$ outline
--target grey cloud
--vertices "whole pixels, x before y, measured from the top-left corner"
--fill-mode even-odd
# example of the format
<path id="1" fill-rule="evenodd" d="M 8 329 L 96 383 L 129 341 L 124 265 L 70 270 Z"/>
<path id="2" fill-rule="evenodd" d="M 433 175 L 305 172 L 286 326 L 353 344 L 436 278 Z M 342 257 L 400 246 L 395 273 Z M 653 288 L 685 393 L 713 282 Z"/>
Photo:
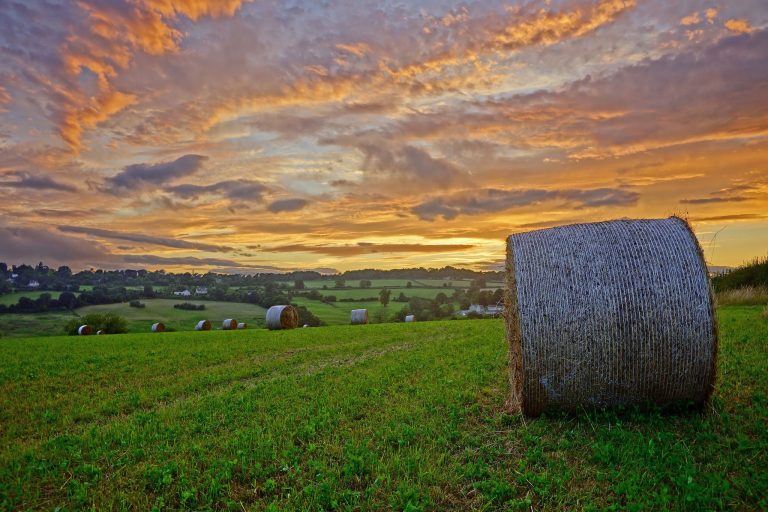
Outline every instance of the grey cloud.
<path id="1" fill-rule="evenodd" d="M 13 188 L 23 188 L 39 190 L 54 190 L 66 192 L 78 192 L 77 188 L 71 185 L 57 181 L 47 176 L 18 171 L 4 174 L 2 177 L 12 177 L 15 181 L 0 181 L 0 187 Z"/>
<path id="2" fill-rule="evenodd" d="M 0 227 L 0 261 L 11 263 L 35 263 L 42 260 L 50 265 L 67 265 L 78 266 L 103 265 L 108 266 L 115 258 L 100 244 L 34 227 Z"/>
<path id="3" fill-rule="evenodd" d="M 175 265 L 206 266 L 235 267 L 239 268 L 248 266 L 231 260 L 212 258 L 178 257 L 163 257 L 151 255 L 123 255 L 122 258 L 126 263 L 152 265 Z"/>
<path id="4" fill-rule="evenodd" d="M 627 205 L 636 203 L 639 197 L 638 193 L 626 190 L 607 188 L 581 190 L 554 190 L 532 189 L 511 190 L 497 189 L 484 189 L 466 192 L 461 192 L 448 196 L 435 198 L 415 206 L 411 211 L 421 219 L 431 221 L 441 216 L 446 220 L 451 220 L 461 215 L 474 215 L 499 212 L 518 207 L 529 206 L 552 200 L 562 200 L 575 203 L 575 208 Z"/>
<path id="5" fill-rule="evenodd" d="M 230 252 L 235 250 L 232 247 L 208 244 L 153 236 L 136 233 L 128 233 L 102 229 L 76 226 L 69 226 L 65 225 L 57 228 L 63 232 L 83 234 L 96 237 L 130 241 L 142 244 L 146 243 L 149 244 L 182 249 L 190 249 L 214 252 Z"/>
<path id="6" fill-rule="evenodd" d="M 685 199 L 680 201 L 681 203 L 686 204 L 711 204 L 733 202 L 741 202 L 749 200 L 749 197 L 739 196 L 735 196 L 733 197 L 713 197 L 703 198 Z"/>
<path id="7" fill-rule="evenodd" d="M 135 164 L 127 166 L 119 173 L 105 181 L 106 189 L 114 193 L 118 193 L 123 189 L 127 189 L 152 185 L 156 186 L 163 185 L 175 179 L 192 175 L 200 169 L 208 157 L 200 155 L 188 154 L 170 162 L 165 162 L 154 164 Z"/>
<path id="8" fill-rule="evenodd" d="M 209 185 L 205 185 L 183 184 L 167 188 L 167 191 L 179 197 L 186 199 L 196 199 L 205 195 L 216 195 L 226 197 L 230 199 L 244 202 L 251 201 L 260 202 L 263 198 L 263 194 L 269 190 L 266 186 L 257 181 L 245 179 L 223 181 Z"/>
<path id="9" fill-rule="evenodd" d="M 444 160 L 434 158 L 425 150 L 412 146 L 407 145 L 401 148 L 391 149 L 373 144 L 363 144 L 359 147 L 365 155 L 364 166 L 365 170 L 383 172 L 403 177 L 411 180 L 415 179 L 428 183 L 433 187 L 448 188 L 463 180 L 464 173 L 454 165 Z"/>
<path id="10" fill-rule="evenodd" d="M 276 213 L 297 211 L 303 209 L 308 203 L 308 201 L 300 198 L 294 198 L 288 199 L 278 200 L 271 203 L 268 207 L 269 211 Z"/>

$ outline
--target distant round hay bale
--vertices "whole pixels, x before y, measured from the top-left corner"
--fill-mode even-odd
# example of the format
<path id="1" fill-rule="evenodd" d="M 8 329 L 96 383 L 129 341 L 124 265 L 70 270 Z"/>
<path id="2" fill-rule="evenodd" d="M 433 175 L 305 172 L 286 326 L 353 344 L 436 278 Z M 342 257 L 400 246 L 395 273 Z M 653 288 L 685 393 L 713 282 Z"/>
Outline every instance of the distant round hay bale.
<path id="1" fill-rule="evenodd" d="M 368 316 L 368 309 L 355 309 L 351 311 L 351 324 L 355 325 L 368 324 L 369 321 Z"/>
<path id="2" fill-rule="evenodd" d="M 291 305 L 277 305 L 269 308 L 266 314 L 266 322 L 268 329 L 272 330 L 289 329 L 297 328 L 299 322 L 298 311 Z"/>
<path id="3" fill-rule="evenodd" d="M 235 319 L 227 319 L 223 321 L 222 328 L 225 330 L 233 330 L 237 329 L 238 323 Z"/>
<path id="4" fill-rule="evenodd" d="M 241 330 L 247 329 L 247 325 L 245 322 L 241 322 L 237 324 L 236 329 Z"/>
<path id="5" fill-rule="evenodd" d="M 415 316 L 413 315 L 406 315 L 404 321 L 407 322 L 414 322 L 415 320 Z"/>
<path id="6" fill-rule="evenodd" d="M 151 331 L 154 332 L 165 332 L 166 328 L 164 324 L 160 322 L 152 324 Z"/>
<path id="7" fill-rule="evenodd" d="M 93 328 L 89 325 L 81 325 L 78 329 L 77 331 L 78 335 L 85 336 L 94 334 L 93 333 Z"/>
<path id="8" fill-rule="evenodd" d="M 195 329 L 197 331 L 207 331 L 211 330 L 211 322 L 208 320 L 201 320 L 196 324 Z"/>
<path id="9" fill-rule="evenodd" d="M 96 333 L 96 335 L 103 335 L 107 333 L 103 330 L 98 330 Z"/>
<path id="10" fill-rule="evenodd" d="M 586 407 L 611 407 L 652 403 L 663 405 L 679 402 L 707 403 L 714 387 L 717 346 L 717 331 L 710 283 L 702 251 L 688 223 L 677 217 L 659 220 L 624 220 L 567 226 L 513 235 L 507 241 L 507 289 L 505 314 L 510 356 L 511 407 L 534 417 L 546 410 L 576 411 Z"/>

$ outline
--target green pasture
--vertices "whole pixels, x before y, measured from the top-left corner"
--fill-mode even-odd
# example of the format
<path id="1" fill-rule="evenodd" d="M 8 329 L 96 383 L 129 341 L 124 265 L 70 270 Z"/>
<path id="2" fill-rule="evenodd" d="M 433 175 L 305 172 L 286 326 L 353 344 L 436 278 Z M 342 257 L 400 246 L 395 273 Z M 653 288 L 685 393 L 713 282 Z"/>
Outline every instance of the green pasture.
<path id="1" fill-rule="evenodd" d="M 256 330 L 9 339 L 0 342 L 0 510 L 309 510 L 496 511 L 561 510 L 764 510 L 768 508 L 768 372 L 768 324 L 757 307 L 731 307 L 719 309 L 721 339 L 717 388 L 707 411 L 593 411 L 528 419 L 507 414 L 507 352 L 501 321 L 456 321 L 327 327 L 281 331 Z"/>
<path id="2" fill-rule="evenodd" d="M 220 328 L 224 319 L 233 318 L 240 322 L 245 322 L 254 327 L 258 324 L 264 325 L 266 310 L 260 306 L 244 303 L 208 301 L 197 301 L 187 298 L 183 300 L 177 299 L 141 299 L 146 308 L 131 308 L 128 303 L 89 306 L 77 309 L 76 313 L 83 316 L 90 313 L 100 313 L 113 312 L 125 318 L 128 322 L 130 332 L 148 332 L 154 322 L 162 321 L 167 327 L 180 331 L 192 330 L 199 320 L 207 319 L 211 321 L 214 329 Z M 205 311 L 190 311 L 177 309 L 172 306 L 183 302 L 205 305 Z"/>

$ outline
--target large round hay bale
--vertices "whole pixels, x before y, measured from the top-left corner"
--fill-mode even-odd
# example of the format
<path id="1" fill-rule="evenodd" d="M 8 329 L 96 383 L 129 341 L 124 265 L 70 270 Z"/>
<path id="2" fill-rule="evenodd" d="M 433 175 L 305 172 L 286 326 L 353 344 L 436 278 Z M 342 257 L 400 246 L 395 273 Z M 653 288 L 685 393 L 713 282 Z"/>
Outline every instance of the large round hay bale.
<path id="1" fill-rule="evenodd" d="M 247 328 L 247 324 L 245 322 L 241 322 L 237 324 L 236 329 L 241 330 L 243 330 Z"/>
<path id="2" fill-rule="evenodd" d="M 89 325 L 81 325 L 78 329 L 77 331 L 78 335 L 84 336 L 93 334 L 93 328 Z"/>
<path id="3" fill-rule="evenodd" d="M 164 324 L 160 322 L 152 324 L 151 331 L 154 332 L 165 332 L 166 328 Z"/>
<path id="4" fill-rule="evenodd" d="M 415 316 L 413 315 L 406 315 L 404 319 L 405 322 L 414 322 L 415 320 Z"/>
<path id="5" fill-rule="evenodd" d="M 299 322 L 298 311 L 291 305 L 277 305 L 269 308 L 266 314 L 266 324 L 269 330 L 292 329 L 297 327 Z"/>
<path id="6" fill-rule="evenodd" d="M 222 328 L 225 330 L 233 330 L 237 328 L 238 324 L 238 322 L 234 319 L 226 319 L 223 321 Z"/>
<path id="7" fill-rule="evenodd" d="M 368 309 L 355 309 L 351 311 L 351 324 L 355 325 L 368 324 L 369 320 L 368 319 Z"/>
<path id="8" fill-rule="evenodd" d="M 195 329 L 197 331 L 207 331 L 211 330 L 211 322 L 208 320 L 201 320 L 196 324 Z"/>
<path id="9" fill-rule="evenodd" d="M 510 355 L 510 376 L 513 408 L 535 416 L 548 409 L 575 411 L 583 408 L 655 403 L 661 405 L 682 402 L 706 403 L 714 387 L 717 335 L 710 282 L 700 246 L 687 223 L 678 217 L 659 220 L 624 220 L 567 226 L 509 236 L 507 247 L 507 290 L 506 321 Z"/>

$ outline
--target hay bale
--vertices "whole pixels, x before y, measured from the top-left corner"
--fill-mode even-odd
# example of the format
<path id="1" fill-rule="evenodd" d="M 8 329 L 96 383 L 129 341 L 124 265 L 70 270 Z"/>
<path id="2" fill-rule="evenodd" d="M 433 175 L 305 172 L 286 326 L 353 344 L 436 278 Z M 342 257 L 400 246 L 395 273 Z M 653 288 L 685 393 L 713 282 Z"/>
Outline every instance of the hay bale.
<path id="1" fill-rule="evenodd" d="M 407 322 L 414 322 L 415 320 L 415 316 L 413 315 L 406 315 L 404 321 Z"/>
<path id="2" fill-rule="evenodd" d="M 267 328 L 271 330 L 288 329 L 292 329 L 297 327 L 299 321 L 298 312 L 295 307 L 288 305 L 277 305 L 269 308 L 266 314 L 266 322 Z"/>
<path id="3" fill-rule="evenodd" d="M 103 335 L 107 333 L 103 330 L 98 330 L 96 333 L 96 335 Z"/>
<path id="4" fill-rule="evenodd" d="M 226 319 L 223 321 L 222 328 L 225 330 L 233 330 L 237 329 L 238 323 L 235 319 Z"/>
<path id="5" fill-rule="evenodd" d="M 243 330 L 247 328 L 247 324 L 245 322 L 241 322 L 237 324 L 236 329 L 241 330 Z"/>
<path id="6" fill-rule="evenodd" d="M 164 324 L 160 322 L 152 324 L 151 331 L 154 332 L 165 332 L 166 328 Z"/>
<path id="7" fill-rule="evenodd" d="M 714 388 L 717 336 L 711 288 L 703 255 L 694 234 L 684 220 L 674 217 L 660 220 L 624 220 L 567 226 L 509 236 L 507 247 L 507 281 L 506 322 L 510 355 L 511 407 L 533 417 L 550 408 L 573 411 L 585 408 L 654 403 L 662 405 L 685 401 L 705 404 Z"/>
<path id="8" fill-rule="evenodd" d="M 207 331 L 211 330 L 211 322 L 208 320 L 201 320 L 196 324 L 195 329 L 197 331 Z"/>
<path id="9" fill-rule="evenodd" d="M 81 325 L 78 329 L 77 334 L 83 336 L 92 335 L 93 333 L 93 329 L 91 326 L 87 325 Z"/>
<path id="10" fill-rule="evenodd" d="M 368 324 L 368 313 L 367 309 L 355 309 L 351 311 L 351 324 L 355 325 Z"/>

